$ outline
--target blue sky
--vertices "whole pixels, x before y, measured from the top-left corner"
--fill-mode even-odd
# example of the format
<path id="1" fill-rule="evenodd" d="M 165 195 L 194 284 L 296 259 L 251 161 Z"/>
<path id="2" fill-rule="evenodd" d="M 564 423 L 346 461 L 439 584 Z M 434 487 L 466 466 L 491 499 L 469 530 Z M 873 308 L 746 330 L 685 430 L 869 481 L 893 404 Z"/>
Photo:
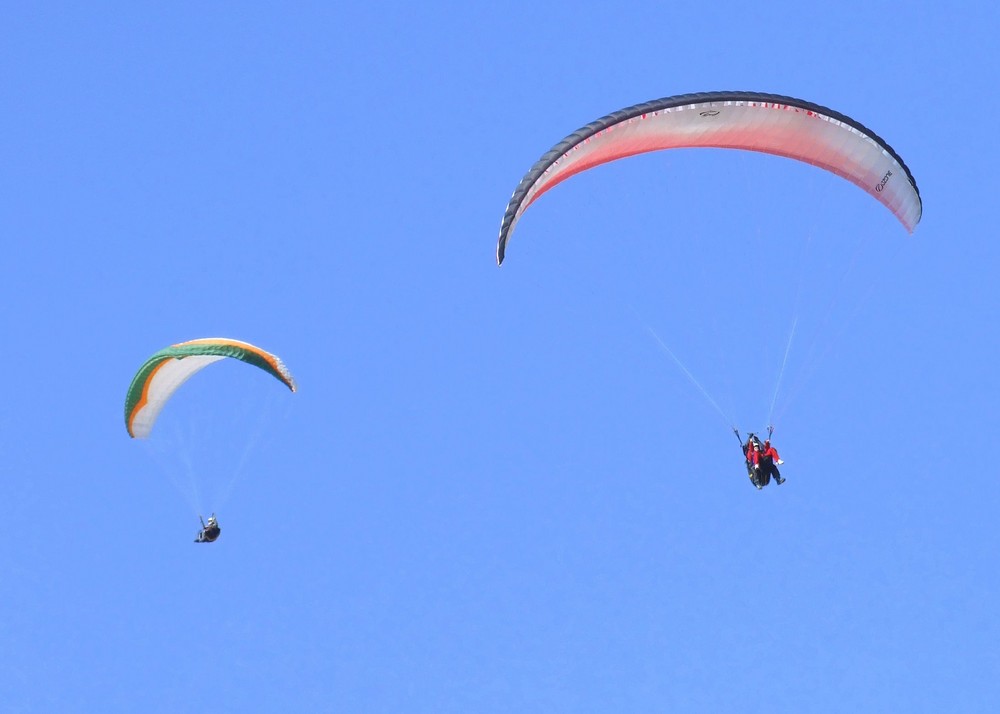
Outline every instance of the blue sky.
<path id="1" fill-rule="evenodd" d="M 953 9 L 865 3 L 823 5 L 508 3 L 494 5 L 366 3 L 345 7 L 332 3 L 101 4 L 84 9 L 46 2 L 4 9 L 0 124 L 3 340 L 9 387 L 1 404 L 0 709 L 12 712 L 465 712 L 988 711 L 1000 700 L 995 441 L 998 335 L 993 223 L 998 9 L 989 2 Z M 925 217 L 911 238 L 879 204 L 846 182 L 789 161 L 732 152 L 674 152 L 630 159 L 578 176 L 545 195 L 520 220 L 501 270 L 494 263 L 496 235 L 508 197 L 532 162 L 569 132 L 620 107 L 672 94 L 728 88 L 794 95 L 847 113 L 883 136 L 909 164 L 923 195 Z M 165 410 L 148 445 L 128 439 L 121 416 L 126 387 L 144 358 L 172 342 L 217 335 L 246 339 L 282 356 L 301 386 L 297 394 L 244 365 L 217 365 L 194 378 Z M 757 492 L 748 485 L 731 427 L 762 430 L 771 414 L 788 484 Z M 211 548 L 192 545 L 199 509 L 218 511 L 224 534 Z M 697 389 L 656 342 L 658 335 L 705 390 Z"/>

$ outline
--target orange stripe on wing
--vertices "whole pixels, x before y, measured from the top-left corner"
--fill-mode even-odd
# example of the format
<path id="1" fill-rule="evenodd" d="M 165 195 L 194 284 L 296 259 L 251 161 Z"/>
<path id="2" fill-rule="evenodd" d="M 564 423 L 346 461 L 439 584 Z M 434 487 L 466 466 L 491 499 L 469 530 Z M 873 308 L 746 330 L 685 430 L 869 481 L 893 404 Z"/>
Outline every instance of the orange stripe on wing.
<path id="1" fill-rule="evenodd" d="M 141 395 L 135 406 L 129 416 L 128 429 L 130 436 L 135 437 L 133 429 L 134 421 L 137 415 L 148 403 L 149 389 L 159 370 L 163 368 L 172 358 L 166 358 L 153 368 L 144 383 Z"/>
<path id="2" fill-rule="evenodd" d="M 295 385 L 287 369 L 278 357 L 250 343 L 230 338 L 200 338 L 194 340 L 186 341 L 172 346 L 175 347 L 202 344 L 225 345 L 242 348 L 254 353 L 266 361 L 276 373 L 280 375 L 283 382 L 294 392 L 296 391 Z"/>

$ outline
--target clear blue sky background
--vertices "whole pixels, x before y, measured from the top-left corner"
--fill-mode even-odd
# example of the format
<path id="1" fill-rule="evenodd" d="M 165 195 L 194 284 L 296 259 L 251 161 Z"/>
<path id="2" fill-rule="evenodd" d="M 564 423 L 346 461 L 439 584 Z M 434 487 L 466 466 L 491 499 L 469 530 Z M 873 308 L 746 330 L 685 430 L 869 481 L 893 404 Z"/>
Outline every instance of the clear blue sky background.
<path id="1" fill-rule="evenodd" d="M 1000 705 L 997 457 L 996 138 L 999 11 L 994 3 L 625 3 L 231 3 L 8 4 L 0 46 L 1 344 L 8 385 L 0 409 L 0 708 L 5 712 L 767 712 L 984 712 Z M 849 114 L 887 139 L 915 173 L 926 215 L 912 238 L 880 204 L 842 180 L 789 161 L 733 152 L 672 152 L 617 162 L 561 184 L 524 214 L 501 270 L 494 263 L 495 238 L 507 199 L 531 163 L 569 132 L 617 108 L 662 96 L 723 88 L 792 94 Z M 172 342 L 217 334 L 249 340 L 282 356 L 301 385 L 297 395 L 245 365 L 216 365 L 186 384 L 146 445 L 128 439 L 121 415 L 126 386 L 145 357 Z M 771 416 L 788 483 L 758 492 L 748 484 L 731 427 L 763 429 Z M 218 510 L 224 534 L 214 546 L 192 545 L 198 509 Z M 658 344 L 654 332 L 690 371 L 698 389 Z"/>

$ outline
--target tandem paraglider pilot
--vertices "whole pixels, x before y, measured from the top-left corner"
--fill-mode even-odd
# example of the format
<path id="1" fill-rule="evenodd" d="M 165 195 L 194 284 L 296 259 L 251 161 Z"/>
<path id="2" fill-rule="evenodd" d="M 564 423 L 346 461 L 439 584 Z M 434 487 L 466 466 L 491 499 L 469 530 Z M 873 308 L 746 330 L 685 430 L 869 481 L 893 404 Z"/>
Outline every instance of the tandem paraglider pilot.
<path id="1" fill-rule="evenodd" d="M 202 528 L 195 540 L 196 543 L 207 543 L 214 542 L 219 536 L 222 531 L 214 514 L 206 521 L 201 518 Z"/>
<path id="2" fill-rule="evenodd" d="M 752 484 L 759 490 L 770 483 L 772 475 L 779 486 L 787 480 L 781 476 L 777 466 L 784 463 L 768 439 L 761 443 L 758 437 L 753 433 L 749 433 L 746 442 L 741 442 L 741 447 L 744 455 L 747 472 Z M 739 439 L 739 431 L 734 429 Z"/>

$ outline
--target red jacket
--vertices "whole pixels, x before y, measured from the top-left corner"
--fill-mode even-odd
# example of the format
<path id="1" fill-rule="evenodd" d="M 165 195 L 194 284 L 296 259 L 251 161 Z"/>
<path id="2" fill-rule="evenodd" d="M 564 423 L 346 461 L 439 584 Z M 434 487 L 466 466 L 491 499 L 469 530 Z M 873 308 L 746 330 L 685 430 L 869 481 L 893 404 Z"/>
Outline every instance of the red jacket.
<path id="1" fill-rule="evenodd" d="M 769 446 L 761 453 L 765 457 L 771 457 L 774 462 L 777 462 L 780 458 L 776 450 L 773 446 Z"/>

